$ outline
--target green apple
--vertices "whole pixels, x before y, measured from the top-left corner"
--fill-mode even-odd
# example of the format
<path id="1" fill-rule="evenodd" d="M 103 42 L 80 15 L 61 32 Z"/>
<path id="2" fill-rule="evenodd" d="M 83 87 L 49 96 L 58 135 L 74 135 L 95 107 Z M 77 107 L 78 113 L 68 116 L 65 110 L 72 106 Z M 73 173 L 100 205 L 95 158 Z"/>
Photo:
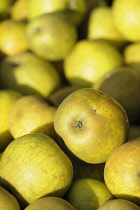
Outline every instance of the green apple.
<path id="1" fill-rule="evenodd" d="M 85 0 L 49 0 L 28 0 L 28 19 L 30 20 L 34 18 L 43 14 L 59 11 L 65 11 L 69 13 L 68 15 L 70 15 L 70 19 L 74 20 L 75 23 L 78 24 L 80 23 L 83 17 L 86 12 L 87 5 L 85 1 Z"/>
<path id="2" fill-rule="evenodd" d="M 18 21 L 13 21 L 13 20 L 9 18 L 10 19 L 6 19 L 0 22 L 0 48 L 3 53 L 8 56 L 16 55 L 17 54 L 25 51 L 29 49 L 29 46 L 27 40 L 25 31 L 26 25 L 24 22 Z"/>
<path id="3" fill-rule="evenodd" d="M 14 196 L 1 186 L 0 187 L 0 209 L 3 210 L 20 210 L 20 206 L 17 200 Z"/>
<path id="4" fill-rule="evenodd" d="M 68 202 L 62 198 L 54 197 L 46 197 L 38 199 L 26 207 L 25 210 L 51 210 L 55 209 L 56 210 L 75 210 L 75 208 Z"/>
<path id="5" fill-rule="evenodd" d="M 92 88 L 82 88 L 76 91 L 75 91 L 65 98 L 59 106 L 56 112 L 54 119 L 54 126 L 57 133 L 62 139 L 67 148 L 77 157 L 82 160 L 88 163 L 96 164 L 105 162 L 112 151 L 127 140 L 128 136 L 129 129 L 129 125 L 128 118 L 126 112 L 120 104 L 114 99 L 108 95 L 103 92 L 96 90 Z"/>
<path id="6" fill-rule="evenodd" d="M 64 59 L 66 56 L 70 51 L 76 42 L 77 40 L 77 28 L 67 19 L 66 15 L 62 12 L 55 12 L 51 13 L 45 14 L 44 15 L 37 17 L 29 22 L 27 25 L 26 31 L 28 43 L 31 50 L 38 55 L 43 58 L 48 60 L 55 61 Z"/>
<path id="7" fill-rule="evenodd" d="M 1 83 L 1 87 L 6 88 L 10 88 L 18 91 L 26 95 L 31 94 L 35 94 L 40 95 L 44 97 L 46 97 L 50 94 L 56 89 L 61 86 L 61 79 L 57 71 L 57 70 L 50 62 L 39 57 L 30 52 L 22 52 L 24 53 L 17 54 L 13 56 L 9 56 L 4 59 L 1 64 L 0 77 Z"/>
<path id="8" fill-rule="evenodd" d="M 91 87 L 91 85 L 95 83 L 95 81 L 99 78 L 104 74 L 108 72 L 113 68 L 119 66 L 123 63 L 123 57 L 117 48 L 108 42 L 104 40 L 105 41 L 98 39 L 99 40 L 94 40 L 84 39 L 86 40 L 81 40 L 76 43 L 70 52 L 66 57 L 64 60 L 64 70 L 65 76 L 68 82 L 72 85 L 82 87 Z"/>
<path id="9" fill-rule="evenodd" d="M 21 206 L 25 207 L 29 204 L 40 198 L 45 196 L 62 197 L 66 192 L 69 188 L 71 184 L 73 176 L 73 169 L 72 164 L 70 160 L 58 145 L 55 141 L 48 136 L 44 134 L 38 133 L 28 134 L 20 137 L 12 141 L 7 147 L 4 151 L 1 159 L 0 166 L 0 181 L 2 186 L 4 186 L 11 191 L 12 194 L 16 197 L 19 202 Z"/>
<path id="10" fill-rule="evenodd" d="M 135 140 L 127 142 L 121 145 L 112 152 L 106 162 L 104 172 L 104 176 L 105 182 L 107 186 L 110 191 L 116 198 L 129 200 L 139 205 L 140 205 L 140 154 L 140 138 L 136 138 Z"/>
<path id="11" fill-rule="evenodd" d="M 132 67 L 124 65 L 112 69 L 109 73 L 105 74 L 95 82 L 94 87 L 93 85 L 94 88 L 105 92 L 111 96 L 119 102 L 123 107 L 126 111 L 128 116 L 129 121 L 131 124 L 138 123 L 140 122 L 140 72 L 138 72 Z"/>
<path id="12" fill-rule="evenodd" d="M 56 139 L 56 135 L 54 129 L 53 120 L 54 122 L 54 116 L 57 109 L 55 106 L 46 99 L 42 97 L 34 95 L 28 95 L 22 97 L 13 104 L 15 105 L 12 106 L 8 116 L 8 124 L 10 132 L 14 138 L 17 138 L 23 135 L 31 133 L 43 133 L 51 137 L 55 140 Z"/>
<path id="13" fill-rule="evenodd" d="M 140 20 L 140 1 L 138 0 L 128 1 L 130 0 L 113 0 L 112 7 L 112 16 L 114 24 L 116 27 L 128 42 L 132 42 L 139 41 L 140 39 L 140 26 L 139 28 Z"/>
<path id="14" fill-rule="evenodd" d="M 134 203 L 130 201 L 123 199 L 112 199 L 106 202 L 101 206 L 97 209 L 100 210 L 119 210 L 117 209 L 122 210 L 139 210 L 140 208 L 139 206 L 138 206 Z"/>
<path id="15" fill-rule="evenodd" d="M 104 182 L 95 179 L 87 178 L 83 178 L 85 179 L 80 179 L 73 181 L 69 189 L 66 193 L 64 197 L 65 199 L 75 207 L 75 209 L 84 210 L 91 210 L 91 209 L 95 210 L 103 204 L 109 200 L 114 198 L 114 197 L 108 189 Z"/>
<path id="16" fill-rule="evenodd" d="M 0 113 L 0 152 L 4 151 L 4 150 L 7 146 L 13 139 L 13 137 L 10 132 L 9 130 L 8 119 L 9 113 L 12 107 L 17 100 L 22 97 L 22 93 L 21 95 L 20 92 L 14 90 L 8 89 L 0 89 L 0 108 L 1 112 Z"/>
<path id="17" fill-rule="evenodd" d="M 59 106 L 62 101 L 70 94 L 75 91 L 79 89 L 77 86 L 64 86 L 60 88 L 59 88 L 50 95 L 49 98 L 52 102 L 58 106 Z"/>

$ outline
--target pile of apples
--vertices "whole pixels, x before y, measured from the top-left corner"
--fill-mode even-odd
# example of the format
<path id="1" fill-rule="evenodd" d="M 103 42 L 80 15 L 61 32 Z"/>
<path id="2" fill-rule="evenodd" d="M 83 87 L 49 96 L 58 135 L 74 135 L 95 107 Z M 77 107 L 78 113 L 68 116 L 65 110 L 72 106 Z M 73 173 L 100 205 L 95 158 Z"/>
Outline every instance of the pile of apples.
<path id="1" fill-rule="evenodd" d="M 0 210 L 89 210 L 136 210 L 140 209 L 140 75 L 140 0 L 1 0 L 0 5 L 0 125 Z"/>

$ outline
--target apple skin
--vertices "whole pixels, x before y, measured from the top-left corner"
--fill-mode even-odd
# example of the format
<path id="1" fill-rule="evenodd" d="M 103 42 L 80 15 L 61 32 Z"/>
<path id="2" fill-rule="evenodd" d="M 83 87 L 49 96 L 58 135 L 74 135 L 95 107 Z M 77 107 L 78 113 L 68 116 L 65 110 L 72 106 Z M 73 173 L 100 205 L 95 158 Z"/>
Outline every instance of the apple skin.
<path id="1" fill-rule="evenodd" d="M 64 99 L 58 108 L 55 115 L 54 120 L 54 127 L 57 133 L 63 140 L 65 144 L 72 153 L 79 158 L 84 161 L 88 163 L 96 164 L 105 162 L 112 151 L 117 147 L 122 144 L 127 140 L 128 136 L 129 124 L 127 114 L 123 108 L 118 102 L 108 95 L 100 91 L 98 91 L 92 88 L 81 88 L 68 96 Z"/>

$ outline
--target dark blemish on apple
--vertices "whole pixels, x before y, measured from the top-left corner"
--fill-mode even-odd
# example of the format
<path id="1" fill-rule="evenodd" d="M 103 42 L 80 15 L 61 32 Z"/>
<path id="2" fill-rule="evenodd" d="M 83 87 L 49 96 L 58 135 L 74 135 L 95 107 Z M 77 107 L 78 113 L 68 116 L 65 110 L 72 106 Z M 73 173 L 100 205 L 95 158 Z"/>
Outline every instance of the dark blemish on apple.
<path id="1" fill-rule="evenodd" d="M 96 113 L 96 110 L 93 110 L 93 113 Z"/>
<path id="2" fill-rule="evenodd" d="M 75 121 L 77 122 L 75 123 L 77 128 L 80 129 L 84 126 L 83 125 L 82 120 L 77 120 L 79 121 Z"/>
<path id="3" fill-rule="evenodd" d="M 140 172 L 137 173 L 139 174 L 137 174 L 140 179 Z"/>

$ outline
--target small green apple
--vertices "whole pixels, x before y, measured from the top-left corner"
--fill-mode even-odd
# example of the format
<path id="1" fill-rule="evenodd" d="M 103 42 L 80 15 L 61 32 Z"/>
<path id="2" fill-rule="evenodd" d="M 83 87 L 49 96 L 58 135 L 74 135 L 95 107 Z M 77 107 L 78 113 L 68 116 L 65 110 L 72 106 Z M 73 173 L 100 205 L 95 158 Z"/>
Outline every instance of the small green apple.
<path id="1" fill-rule="evenodd" d="M 91 209 L 95 210 L 101 206 L 103 204 L 109 200 L 114 198 L 114 197 L 109 190 L 104 182 L 95 179 L 87 178 L 83 178 L 85 179 L 80 179 L 73 181 L 69 189 L 66 193 L 64 197 L 65 199 L 75 207 L 75 209 L 87 210 L 91 210 Z"/>
<path id="2" fill-rule="evenodd" d="M 77 28 L 69 21 L 64 13 L 60 12 L 52 12 L 54 13 L 50 13 L 42 15 L 30 21 L 27 25 L 26 31 L 28 43 L 31 50 L 38 55 L 43 58 L 48 60 L 55 61 L 64 59 L 69 52 L 77 41 Z"/>
<path id="3" fill-rule="evenodd" d="M 95 88 L 93 89 L 98 89 L 104 92 L 105 92 L 111 96 L 115 99 L 122 105 L 126 112 L 130 123 L 133 124 L 140 123 L 140 72 L 139 72 L 132 67 L 124 65 L 112 69 L 109 73 L 105 74 L 98 79 L 93 86 Z"/>
<path id="4" fill-rule="evenodd" d="M 114 99 L 108 95 L 103 92 L 96 90 L 92 88 L 82 88 L 75 91 L 68 96 L 62 101 L 57 110 L 54 119 L 54 126 L 57 133 L 62 139 L 67 148 L 76 156 L 85 162 L 94 164 L 101 163 L 105 162 L 112 151 L 117 147 L 125 142 L 128 138 L 129 126 L 128 118 L 126 112 L 120 104 Z"/>

